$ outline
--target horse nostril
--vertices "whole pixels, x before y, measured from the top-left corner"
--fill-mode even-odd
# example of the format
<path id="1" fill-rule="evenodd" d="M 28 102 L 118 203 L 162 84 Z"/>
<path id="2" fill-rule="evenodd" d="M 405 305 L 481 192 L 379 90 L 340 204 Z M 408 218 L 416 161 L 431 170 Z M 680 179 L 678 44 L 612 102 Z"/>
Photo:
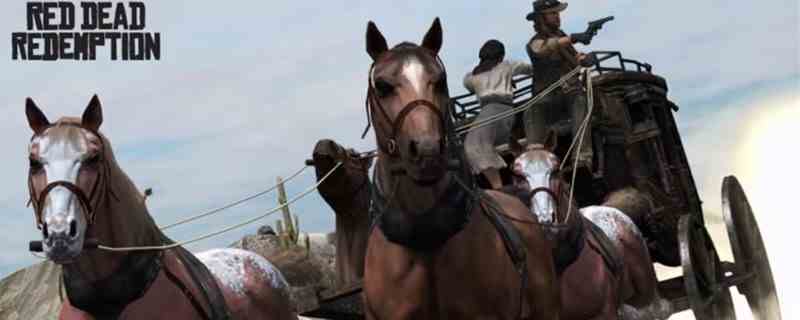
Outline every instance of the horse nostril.
<path id="1" fill-rule="evenodd" d="M 76 220 L 72 220 L 70 223 L 69 237 L 72 238 L 73 238 L 76 236 L 77 232 L 77 224 Z"/>
<path id="2" fill-rule="evenodd" d="M 410 142 L 409 151 L 410 155 L 414 158 L 416 158 L 419 156 L 419 152 L 418 145 L 416 141 L 412 141 Z"/>

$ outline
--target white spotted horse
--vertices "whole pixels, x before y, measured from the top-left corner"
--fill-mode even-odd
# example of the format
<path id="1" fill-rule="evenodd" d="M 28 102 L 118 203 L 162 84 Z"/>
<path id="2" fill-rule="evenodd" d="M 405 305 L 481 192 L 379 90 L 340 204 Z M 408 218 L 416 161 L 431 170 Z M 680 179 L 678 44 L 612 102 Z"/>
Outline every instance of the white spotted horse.
<path id="1" fill-rule="evenodd" d="M 49 260 L 64 267 L 61 284 L 65 293 L 59 319 L 205 319 L 210 320 L 233 319 L 296 319 L 288 294 L 287 284 L 280 272 L 263 257 L 243 250 L 221 249 L 200 253 L 197 257 L 182 247 L 160 250 L 118 252 L 98 249 L 98 244 L 110 247 L 159 246 L 174 243 L 159 230 L 144 204 L 144 197 L 117 164 L 109 141 L 99 130 L 103 120 L 100 100 L 94 95 L 81 118 L 64 117 L 52 124 L 29 97 L 26 102 L 26 115 L 33 134 L 29 147 L 29 190 L 37 224 L 42 234 L 40 248 Z"/>
<path id="2" fill-rule="evenodd" d="M 637 320 L 642 319 L 667 319 L 671 313 L 669 302 L 659 296 L 656 276 L 645 240 L 632 220 L 624 213 L 607 202 L 603 205 L 578 208 L 577 202 L 570 197 L 570 188 L 567 182 L 571 171 L 560 171 L 560 159 L 552 151 L 555 145 L 552 134 L 545 145 L 532 145 L 523 153 L 516 158 L 513 166 L 514 178 L 514 189 L 509 191 L 517 194 L 529 206 L 531 214 L 552 227 L 546 227 L 548 239 L 554 243 L 554 257 L 560 283 L 562 318 L 570 320 L 609 319 Z"/>

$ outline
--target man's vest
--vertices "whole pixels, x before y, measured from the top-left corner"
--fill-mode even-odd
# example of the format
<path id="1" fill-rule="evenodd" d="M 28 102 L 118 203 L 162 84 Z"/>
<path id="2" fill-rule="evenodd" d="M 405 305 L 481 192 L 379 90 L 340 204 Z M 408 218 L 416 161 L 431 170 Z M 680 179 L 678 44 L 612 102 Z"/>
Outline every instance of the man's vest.
<path id="1" fill-rule="evenodd" d="M 533 40 L 545 40 L 549 38 L 567 36 L 563 31 L 559 30 L 554 34 L 546 34 L 538 33 L 531 39 L 526 47 L 527 52 L 531 60 L 533 71 L 534 95 L 537 94 L 550 85 L 575 68 L 578 64 L 576 59 L 577 51 L 572 45 L 565 47 L 559 47 L 558 51 L 556 55 L 540 56 L 534 53 L 532 47 Z M 574 77 L 565 84 L 565 92 L 571 91 L 579 87 L 577 77 Z"/>

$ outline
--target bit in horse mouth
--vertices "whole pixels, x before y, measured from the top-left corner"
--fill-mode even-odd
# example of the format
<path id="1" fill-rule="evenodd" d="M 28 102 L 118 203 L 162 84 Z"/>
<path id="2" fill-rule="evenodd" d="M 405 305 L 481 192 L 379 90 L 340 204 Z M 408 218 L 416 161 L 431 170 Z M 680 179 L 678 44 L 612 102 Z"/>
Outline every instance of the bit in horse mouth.
<path id="1" fill-rule="evenodd" d="M 445 172 L 436 168 L 429 167 L 427 168 L 414 168 L 408 171 L 408 175 L 411 180 L 416 184 L 422 186 L 430 186 L 435 184 L 441 180 L 445 176 Z"/>

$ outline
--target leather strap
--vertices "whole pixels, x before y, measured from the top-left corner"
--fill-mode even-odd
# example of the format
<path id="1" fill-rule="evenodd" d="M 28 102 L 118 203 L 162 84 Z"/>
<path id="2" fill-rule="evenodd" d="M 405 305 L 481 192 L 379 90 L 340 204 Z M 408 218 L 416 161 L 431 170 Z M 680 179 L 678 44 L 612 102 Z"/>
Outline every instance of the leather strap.
<path id="1" fill-rule="evenodd" d="M 208 314 L 197 299 L 189 288 L 175 275 L 166 267 L 164 267 L 164 272 L 167 277 L 175 286 L 179 288 L 182 292 L 188 299 L 197 312 L 201 315 L 203 319 L 208 320 L 212 320 Z"/>
<path id="2" fill-rule="evenodd" d="M 504 214 L 497 213 L 493 208 L 501 208 L 492 197 L 488 196 L 483 191 L 479 191 L 480 195 L 482 212 L 496 229 L 502 240 L 505 248 L 516 270 L 520 277 L 520 292 L 519 313 L 517 318 L 522 319 L 524 310 L 523 311 L 525 296 L 525 292 L 527 288 L 527 281 L 529 274 L 527 263 L 527 252 L 525 247 L 525 243 L 522 239 L 518 231 L 511 222 L 506 219 Z M 489 203 L 488 207 L 486 202 Z"/>
<path id="3" fill-rule="evenodd" d="M 222 293 L 214 276 L 209 269 L 190 252 L 182 247 L 177 247 L 172 250 L 182 262 L 193 281 L 201 290 L 204 299 L 209 305 L 210 312 L 208 316 L 213 320 L 224 320 L 231 319 L 231 316 Z M 173 242 L 164 235 L 164 242 L 172 243 Z"/>
<path id="4" fill-rule="evenodd" d="M 71 304 L 81 310 L 88 312 L 98 319 L 116 319 L 130 303 L 140 298 L 147 292 L 162 268 L 162 252 L 155 253 L 147 252 L 145 253 L 129 253 L 120 264 L 119 268 L 107 278 L 87 285 L 79 285 L 80 280 L 75 279 L 75 274 L 66 269 L 62 274 L 62 280 L 66 294 Z"/>

